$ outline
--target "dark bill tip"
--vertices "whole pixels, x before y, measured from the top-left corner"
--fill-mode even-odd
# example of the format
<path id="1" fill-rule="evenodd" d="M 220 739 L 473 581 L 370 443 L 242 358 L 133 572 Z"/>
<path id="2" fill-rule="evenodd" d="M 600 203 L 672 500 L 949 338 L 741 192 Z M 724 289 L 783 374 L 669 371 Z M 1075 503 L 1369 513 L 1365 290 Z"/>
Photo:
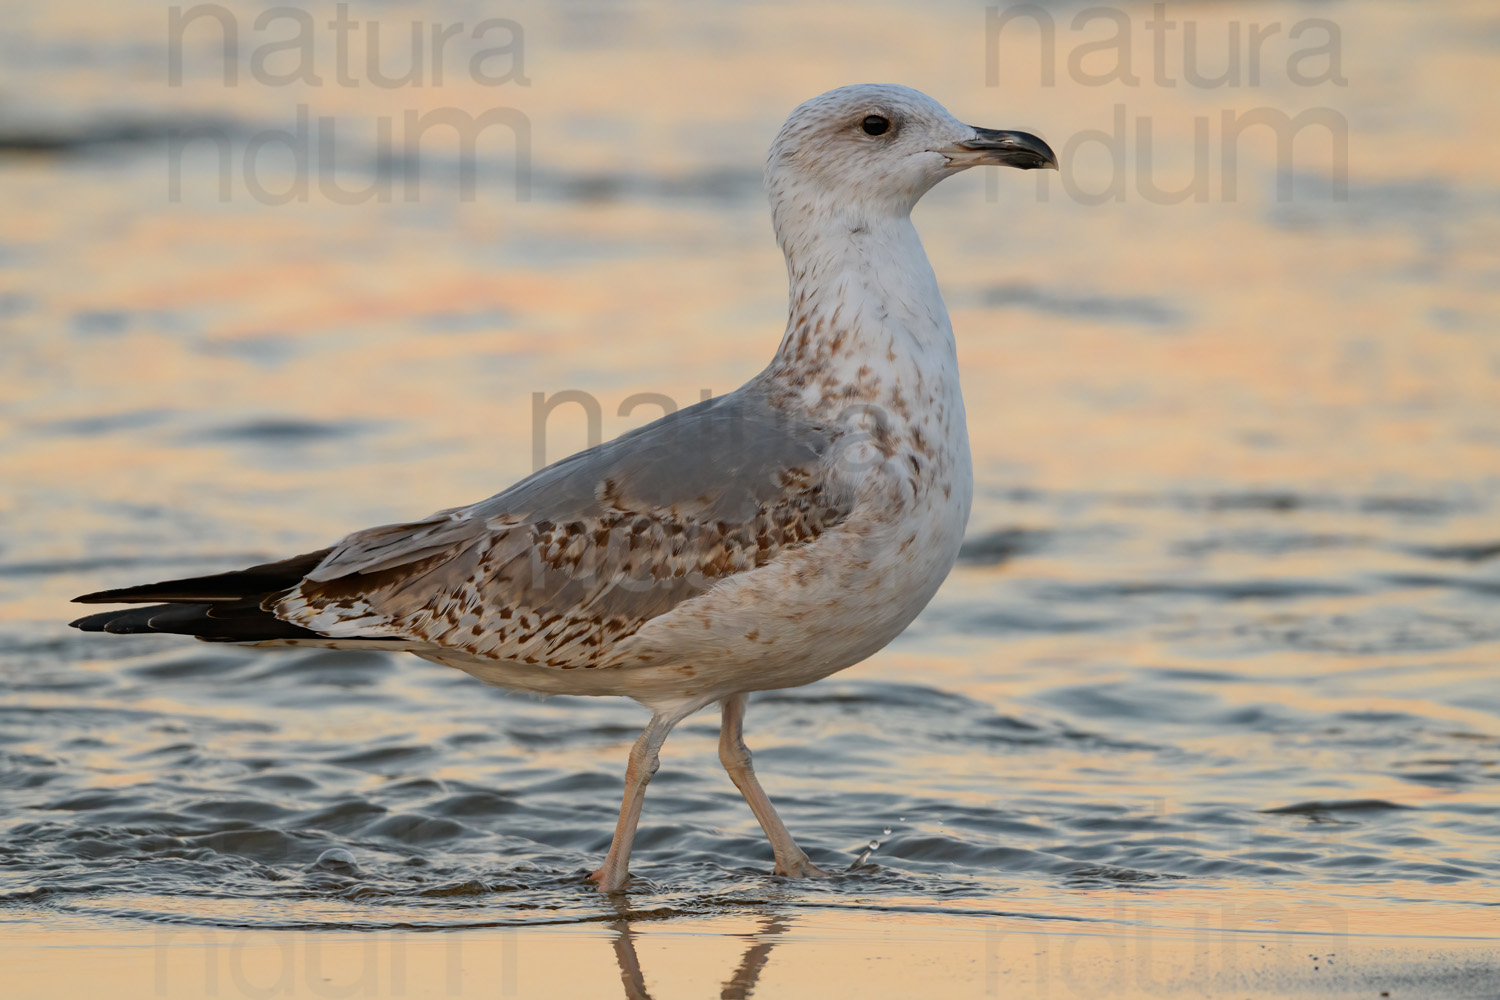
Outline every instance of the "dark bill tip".
<path id="1" fill-rule="evenodd" d="M 1008 130 L 997 130 L 975 127 L 976 136 L 972 139 L 957 143 L 956 147 L 975 155 L 975 162 L 1009 166 L 1021 169 L 1058 168 L 1058 161 L 1053 151 L 1044 140 L 1030 133 Z"/>

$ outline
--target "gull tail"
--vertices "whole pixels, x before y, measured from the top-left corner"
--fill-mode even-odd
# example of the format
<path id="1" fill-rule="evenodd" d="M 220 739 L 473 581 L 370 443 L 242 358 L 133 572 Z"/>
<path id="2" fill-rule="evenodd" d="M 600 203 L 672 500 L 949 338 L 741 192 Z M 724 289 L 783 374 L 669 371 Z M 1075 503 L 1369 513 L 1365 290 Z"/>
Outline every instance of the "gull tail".
<path id="1" fill-rule="evenodd" d="M 267 600 L 297 585 L 331 550 L 326 549 L 275 562 L 254 566 L 239 571 L 91 593 L 75 598 L 74 603 L 97 604 L 109 603 L 146 604 L 150 606 L 110 610 L 77 619 L 69 624 L 84 631 L 129 634 L 154 632 L 190 635 L 212 642 L 260 642 L 302 640 L 329 643 L 324 635 L 282 620 L 262 606 Z M 356 637 L 350 644 L 362 644 Z"/>

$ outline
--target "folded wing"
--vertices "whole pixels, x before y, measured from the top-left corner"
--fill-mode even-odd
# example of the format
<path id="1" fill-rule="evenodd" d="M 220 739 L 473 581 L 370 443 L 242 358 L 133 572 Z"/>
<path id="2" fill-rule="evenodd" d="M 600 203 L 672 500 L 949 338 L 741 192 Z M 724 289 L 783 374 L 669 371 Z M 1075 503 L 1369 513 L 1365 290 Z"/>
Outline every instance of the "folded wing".
<path id="1" fill-rule="evenodd" d="M 830 437 L 822 428 L 789 419 L 751 387 L 688 408 L 546 468 L 490 499 L 414 522 L 372 528 L 348 536 L 286 581 L 255 599 L 230 592 L 250 589 L 223 582 L 235 573 L 88 597 L 222 603 L 224 594 L 243 615 L 248 601 L 281 628 L 300 631 L 267 638 L 291 642 L 301 635 L 359 643 L 382 639 L 457 650 L 482 657 L 568 668 L 616 664 L 615 642 L 728 577 L 768 563 L 784 550 L 808 544 L 846 518 L 851 503 L 826 478 Z"/>

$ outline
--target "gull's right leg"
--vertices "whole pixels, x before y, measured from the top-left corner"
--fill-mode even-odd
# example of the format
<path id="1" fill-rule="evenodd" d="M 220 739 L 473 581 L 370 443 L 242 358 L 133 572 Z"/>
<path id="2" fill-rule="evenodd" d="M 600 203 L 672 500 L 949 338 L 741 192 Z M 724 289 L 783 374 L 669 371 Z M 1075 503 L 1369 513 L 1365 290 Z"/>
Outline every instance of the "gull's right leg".
<path id="1" fill-rule="evenodd" d="M 669 732 L 685 716 L 655 714 L 631 750 L 626 773 L 624 795 L 615 833 L 605 861 L 588 879 L 598 883 L 599 892 L 610 893 L 622 891 L 629 878 L 628 863 L 647 785 L 659 766 L 658 756 L 660 748 Z"/>
<path id="2" fill-rule="evenodd" d="M 828 875 L 813 864 L 795 842 L 760 785 L 751 766 L 751 755 L 742 738 L 742 724 L 747 698 L 744 693 L 724 699 L 719 754 L 721 762 L 734 783 L 741 792 L 769 840 L 775 857 L 774 874 L 797 877 Z"/>

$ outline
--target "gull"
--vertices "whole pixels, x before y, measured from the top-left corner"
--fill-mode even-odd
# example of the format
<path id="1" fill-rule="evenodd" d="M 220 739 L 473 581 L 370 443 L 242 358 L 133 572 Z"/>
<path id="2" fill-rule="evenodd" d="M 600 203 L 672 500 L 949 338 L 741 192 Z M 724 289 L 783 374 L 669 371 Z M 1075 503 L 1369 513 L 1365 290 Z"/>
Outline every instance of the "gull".
<path id="1" fill-rule="evenodd" d="M 1033 134 L 965 126 L 931 98 L 905 86 L 866 84 L 837 88 L 796 107 L 771 145 L 764 175 L 775 229 L 789 271 L 789 316 L 771 364 L 734 392 L 699 403 L 542 469 L 489 499 L 413 521 L 356 531 L 325 549 L 239 571 L 88 594 L 76 602 L 148 604 L 91 615 L 70 623 L 84 631 L 174 633 L 249 645 L 405 650 L 504 688 L 547 694 L 630 696 L 652 711 L 651 719 L 629 753 L 621 811 L 606 859 L 589 877 L 602 893 L 624 891 L 634 834 L 661 746 L 676 723 L 713 702 L 722 706 L 719 758 L 771 842 L 776 876 L 825 876 L 794 841 L 755 776 L 742 732 L 748 693 L 808 684 L 862 661 L 894 639 L 932 598 L 956 559 L 971 507 L 972 466 L 952 328 L 937 282 L 909 214 L 922 195 L 944 178 L 977 165 L 1056 169 L 1053 151 Z"/>

